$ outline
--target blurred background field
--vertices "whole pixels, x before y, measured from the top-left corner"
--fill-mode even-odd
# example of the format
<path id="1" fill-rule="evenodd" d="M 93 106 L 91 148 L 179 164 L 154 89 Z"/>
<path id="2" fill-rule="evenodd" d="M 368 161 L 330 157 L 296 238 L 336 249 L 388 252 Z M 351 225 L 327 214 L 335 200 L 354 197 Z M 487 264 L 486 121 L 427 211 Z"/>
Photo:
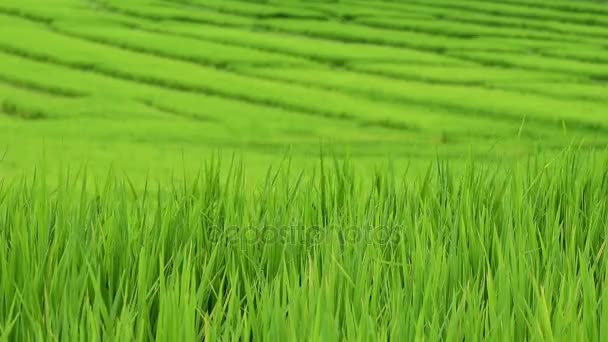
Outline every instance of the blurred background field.
<path id="1" fill-rule="evenodd" d="M 335 154 L 348 155 L 362 167 L 391 159 L 398 165 L 427 163 L 430 159 L 462 160 L 472 156 L 481 161 L 510 161 L 543 152 L 557 151 L 574 142 L 586 149 L 603 149 L 608 141 L 608 48 L 608 6 L 593 2 L 511 0 L 499 3 L 476 0 L 450 1 L 310 1 L 129 0 L 5 0 L 0 3 L 0 149 L 8 151 L 0 167 L 2 175 L 14 175 L 45 162 L 47 170 L 60 169 L 62 165 L 87 163 L 92 170 L 107 171 L 109 164 L 137 177 L 144 174 L 167 175 L 176 168 L 195 169 L 214 152 L 223 155 L 239 154 L 253 173 L 262 173 L 288 151 L 294 162 L 304 165 L 318 160 L 320 143 L 330 145 Z"/>

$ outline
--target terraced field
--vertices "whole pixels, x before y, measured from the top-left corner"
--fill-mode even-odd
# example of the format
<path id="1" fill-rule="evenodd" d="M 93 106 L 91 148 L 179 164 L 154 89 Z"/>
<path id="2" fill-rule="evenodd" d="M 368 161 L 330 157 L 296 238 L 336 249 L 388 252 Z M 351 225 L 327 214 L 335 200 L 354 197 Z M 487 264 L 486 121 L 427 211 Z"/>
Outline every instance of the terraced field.
<path id="1" fill-rule="evenodd" d="M 33 0 L 0 0 L 0 341 L 608 341 L 608 2 L 595 0 Z"/>
<path id="2" fill-rule="evenodd" d="M 471 154 L 479 158 L 517 158 L 538 150 L 560 149 L 574 140 L 591 148 L 606 146 L 608 128 L 608 6 L 594 2 L 512 0 L 501 4 L 485 1 L 342 1 L 338 2 L 198 0 L 127 1 L 111 0 L 49 0 L 4 0 L 0 5 L 0 148 L 8 150 L 0 170 L 12 173 L 48 158 L 49 164 L 82 160 L 101 166 L 113 163 L 137 174 L 150 169 L 166 171 L 185 160 L 198 162 L 209 153 L 239 151 L 253 168 L 267 164 L 288 149 L 294 158 L 303 161 L 317 158 L 319 142 L 328 142 L 337 153 L 347 153 L 363 163 L 389 155 L 395 160 L 424 160 L 438 155 L 455 160 Z"/>

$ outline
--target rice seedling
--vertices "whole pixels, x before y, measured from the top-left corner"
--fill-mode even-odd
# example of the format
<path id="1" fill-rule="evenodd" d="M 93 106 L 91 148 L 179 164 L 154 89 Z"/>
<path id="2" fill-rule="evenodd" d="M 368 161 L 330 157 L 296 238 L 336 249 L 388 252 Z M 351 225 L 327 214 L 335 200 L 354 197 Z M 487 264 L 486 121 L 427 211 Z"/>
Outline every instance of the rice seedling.
<path id="1" fill-rule="evenodd" d="M 250 179 L 241 163 L 210 160 L 196 177 L 136 188 L 128 178 L 110 173 L 105 179 L 89 179 L 85 169 L 67 171 L 51 186 L 41 168 L 36 175 L 0 186 L 0 337 L 4 340 L 59 339 L 64 340 L 266 340 L 413 339 L 602 340 L 606 332 L 605 282 L 608 272 L 605 251 L 608 210 L 608 159 L 604 153 L 588 154 L 568 151 L 503 166 L 479 165 L 472 159 L 467 167 L 452 170 L 450 163 L 434 161 L 420 177 L 405 176 L 404 170 L 386 165 L 369 176 L 357 173 L 351 162 L 324 158 L 316 167 L 295 172 L 288 161 L 268 171 L 266 178 Z"/>

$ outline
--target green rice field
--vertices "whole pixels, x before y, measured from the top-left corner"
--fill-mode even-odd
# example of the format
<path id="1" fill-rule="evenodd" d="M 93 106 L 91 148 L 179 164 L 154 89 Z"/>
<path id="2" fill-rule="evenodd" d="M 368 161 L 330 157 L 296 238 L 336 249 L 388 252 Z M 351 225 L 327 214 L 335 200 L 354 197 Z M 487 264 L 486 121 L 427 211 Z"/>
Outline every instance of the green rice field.
<path id="1" fill-rule="evenodd" d="M 0 5 L 0 341 L 339 341 L 478 341 L 608 341 L 608 260 L 604 253 L 608 232 L 608 2 L 595 0 L 177 0 L 1 0 Z"/>

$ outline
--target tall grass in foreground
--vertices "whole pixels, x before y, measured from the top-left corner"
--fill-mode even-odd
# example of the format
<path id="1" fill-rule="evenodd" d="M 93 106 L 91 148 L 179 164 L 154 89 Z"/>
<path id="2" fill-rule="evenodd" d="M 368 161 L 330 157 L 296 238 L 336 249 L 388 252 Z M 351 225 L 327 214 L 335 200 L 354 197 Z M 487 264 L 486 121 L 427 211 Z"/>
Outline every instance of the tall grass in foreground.
<path id="1" fill-rule="evenodd" d="M 412 179 L 389 167 L 380 169 L 371 177 L 360 178 L 348 162 L 328 162 L 294 177 L 286 171 L 269 172 L 267 178 L 251 185 L 238 164 L 223 172 L 213 161 L 194 179 L 136 191 L 126 178 L 111 176 L 91 187 L 84 175 L 63 176 L 56 186 L 47 185 L 41 176 L 0 185 L 0 340 L 123 340 L 195 341 L 206 340 L 430 340 L 608 340 L 607 261 L 605 250 L 608 228 L 608 155 L 577 157 L 577 153 L 566 153 L 554 159 L 539 159 L 503 167 L 471 166 L 453 173 L 448 164 L 434 162 L 423 177 Z"/>

